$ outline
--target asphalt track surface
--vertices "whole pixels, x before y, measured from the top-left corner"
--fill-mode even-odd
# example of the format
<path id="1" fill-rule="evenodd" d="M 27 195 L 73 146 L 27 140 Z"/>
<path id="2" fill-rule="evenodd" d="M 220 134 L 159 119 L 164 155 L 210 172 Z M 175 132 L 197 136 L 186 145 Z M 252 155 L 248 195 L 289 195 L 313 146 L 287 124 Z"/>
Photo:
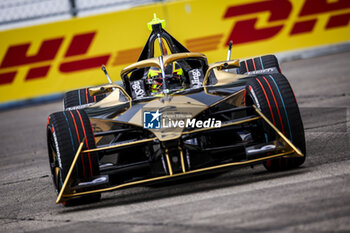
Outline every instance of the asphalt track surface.
<path id="1" fill-rule="evenodd" d="M 62 107 L 61 102 L 47 104 L 0 112 L 0 211 L 0 232 L 173 232 L 350 232 L 350 155 L 349 148 L 350 78 L 350 53 L 343 53 L 304 60 L 293 61 L 282 64 L 282 69 L 292 84 L 300 106 L 306 132 L 307 150 L 307 159 L 304 165 L 297 169 L 285 172 L 269 173 L 261 166 L 237 169 L 215 177 L 205 177 L 184 182 L 154 187 L 137 187 L 103 194 L 101 202 L 92 204 L 67 208 L 55 204 L 56 195 L 49 174 L 49 170 L 45 137 L 45 126 L 47 117 L 51 112 L 60 111 Z"/>

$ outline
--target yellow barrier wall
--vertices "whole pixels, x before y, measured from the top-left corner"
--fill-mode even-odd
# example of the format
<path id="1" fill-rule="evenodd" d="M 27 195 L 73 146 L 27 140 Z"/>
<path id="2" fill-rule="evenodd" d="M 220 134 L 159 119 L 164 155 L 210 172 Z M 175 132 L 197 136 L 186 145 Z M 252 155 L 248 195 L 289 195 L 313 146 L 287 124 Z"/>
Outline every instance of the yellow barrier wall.
<path id="1" fill-rule="evenodd" d="M 156 4 L 108 14 L 74 19 L 48 24 L 0 32 L 0 102 L 5 102 L 30 98 L 61 92 L 81 87 L 105 83 L 106 79 L 100 68 L 101 64 L 106 64 L 111 76 L 114 81 L 120 80 L 120 72 L 123 67 L 137 60 L 140 52 L 149 35 L 146 25 L 152 18 L 155 12 L 159 18 L 166 18 L 167 24 L 166 30 L 192 51 L 206 53 L 209 62 L 225 60 L 228 40 L 234 40 L 233 58 L 246 57 L 278 52 L 339 43 L 350 40 L 350 0 L 237 0 L 233 1 L 225 0 L 186 0 Z"/>

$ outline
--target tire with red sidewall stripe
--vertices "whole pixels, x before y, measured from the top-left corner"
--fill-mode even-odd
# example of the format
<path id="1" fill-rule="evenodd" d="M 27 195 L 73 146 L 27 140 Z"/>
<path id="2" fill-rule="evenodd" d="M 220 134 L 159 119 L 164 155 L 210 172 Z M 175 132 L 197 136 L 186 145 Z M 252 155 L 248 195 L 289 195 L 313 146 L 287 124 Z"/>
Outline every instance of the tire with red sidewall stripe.
<path id="1" fill-rule="evenodd" d="M 84 140 L 83 150 L 96 148 L 96 145 L 92 128 L 88 117 L 84 110 L 73 110 L 69 111 L 57 112 L 50 115 L 48 119 L 47 130 L 47 137 L 50 165 L 51 171 L 53 176 L 53 180 L 57 194 L 59 192 L 67 175 L 76 153 L 81 142 Z M 71 176 L 72 180 L 87 180 L 94 176 L 99 175 L 99 160 L 97 152 L 93 152 L 91 153 L 81 154 L 78 159 Z M 73 204 L 78 201 L 81 202 L 81 199 L 71 199 L 69 204 Z M 89 197 L 91 199 L 99 199 L 100 194 Z"/>
<path id="2" fill-rule="evenodd" d="M 90 104 L 96 103 L 106 97 L 106 95 L 105 94 L 94 96 L 90 96 L 88 88 L 83 88 L 85 89 L 81 89 L 70 91 L 65 93 L 64 98 L 64 109 L 67 110 L 84 108 L 84 106 L 88 106 Z"/>
<path id="3" fill-rule="evenodd" d="M 281 72 L 277 57 L 274 55 L 264 55 L 266 56 L 257 57 L 250 59 L 244 60 L 246 61 L 241 61 L 240 64 L 239 72 L 242 74 L 249 72 L 267 69 L 270 68 L 277 68 L 278 71 Z"/>
<path id="4" fill-rule="evenodd" d="M 305 137 L 303 124 L 296 99 L 292 89 L 287 79 L 281 74 L 270 74 L 272 75 L 260 76 L 247 82 L 246 90 L 247 94 L 246 105 L 250 105 L 255 104 L 268 119 L 296 146 L 298 147 L 305 156 L 304 157 L 290 158 L 282 158 L 273 160 L 269 160 L 263 164 L 270 171 L 276 171 L 289 169 L 297 167 L 304 163 L 306 154 Z M 265 133 L 266 140 L 274 140 L 275 136 L 274 130 L 266 123 L 262 122 Z"/>

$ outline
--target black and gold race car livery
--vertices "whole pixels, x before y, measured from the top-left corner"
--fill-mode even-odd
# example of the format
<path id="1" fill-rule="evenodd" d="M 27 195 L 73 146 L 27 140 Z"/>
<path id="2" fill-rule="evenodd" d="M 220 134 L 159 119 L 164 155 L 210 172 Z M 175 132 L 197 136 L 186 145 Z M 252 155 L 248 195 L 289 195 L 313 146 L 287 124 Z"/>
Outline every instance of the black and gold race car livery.
<path id="1" fill-rule="evenodd" d="M 73 204 L 99 200 L 102 192 L 112 191 L 126 187 L 170 180 L 203 173 L 222 171 L 238 166 L 262 164 L 270 171 L 290 169 L 300 166 L 305 160 L 305 140 L 303 126 L 295 96 L 288 81 L 281 72 L 276 57 L 272 55 L 261 56 L 242 61 L 229 59 L 209 65 L 205 54 L 190 52 L 164 29 L 161 20 L 155 19 L 149 24 L 151 33 L 137 62 L 121 70 L 122 83 L 113 83 L 67 92 L 64 98 L 64 111 L 50 114 L 47 124 L 47 139 L 50 167 L 54 184 L 58 195 L 56 203 Z M 105 73 L 110 81 L 107 71 L 103 66 Z"/>

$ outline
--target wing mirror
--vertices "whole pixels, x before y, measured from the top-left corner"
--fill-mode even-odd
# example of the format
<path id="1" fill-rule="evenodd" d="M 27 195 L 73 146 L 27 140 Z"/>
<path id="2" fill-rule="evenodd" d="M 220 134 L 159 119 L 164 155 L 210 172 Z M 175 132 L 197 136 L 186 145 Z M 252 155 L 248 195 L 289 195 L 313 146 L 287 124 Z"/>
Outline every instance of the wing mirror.
<path id="1" fill-rule="evenodd" d="M 89 88 L 89 94 L 92 96 L 94 96 L 111 92 L 115 90 L 115 89 L 119 89 L 128 100 L 131 108 L 132 100 L 132 99 L 130 96 L 124 89 L 124 88 L 119 85 L 115 83 L 110 83 L 112 84 L 106 84 L 101 86 Z"/>
<path id="2" fill-rule="evenodd" d="M 203 82 L 203 86 L 207 85 L 207 84 L 209 77 L 210 73 L 213 69 L 222 70 L 234 68 L 236 68 L 240 67 L 239 60 L 230 60 L 232 61 L 228 61 L 218 62 L 210 65 L 205 75 L 204 81 Z"/>

